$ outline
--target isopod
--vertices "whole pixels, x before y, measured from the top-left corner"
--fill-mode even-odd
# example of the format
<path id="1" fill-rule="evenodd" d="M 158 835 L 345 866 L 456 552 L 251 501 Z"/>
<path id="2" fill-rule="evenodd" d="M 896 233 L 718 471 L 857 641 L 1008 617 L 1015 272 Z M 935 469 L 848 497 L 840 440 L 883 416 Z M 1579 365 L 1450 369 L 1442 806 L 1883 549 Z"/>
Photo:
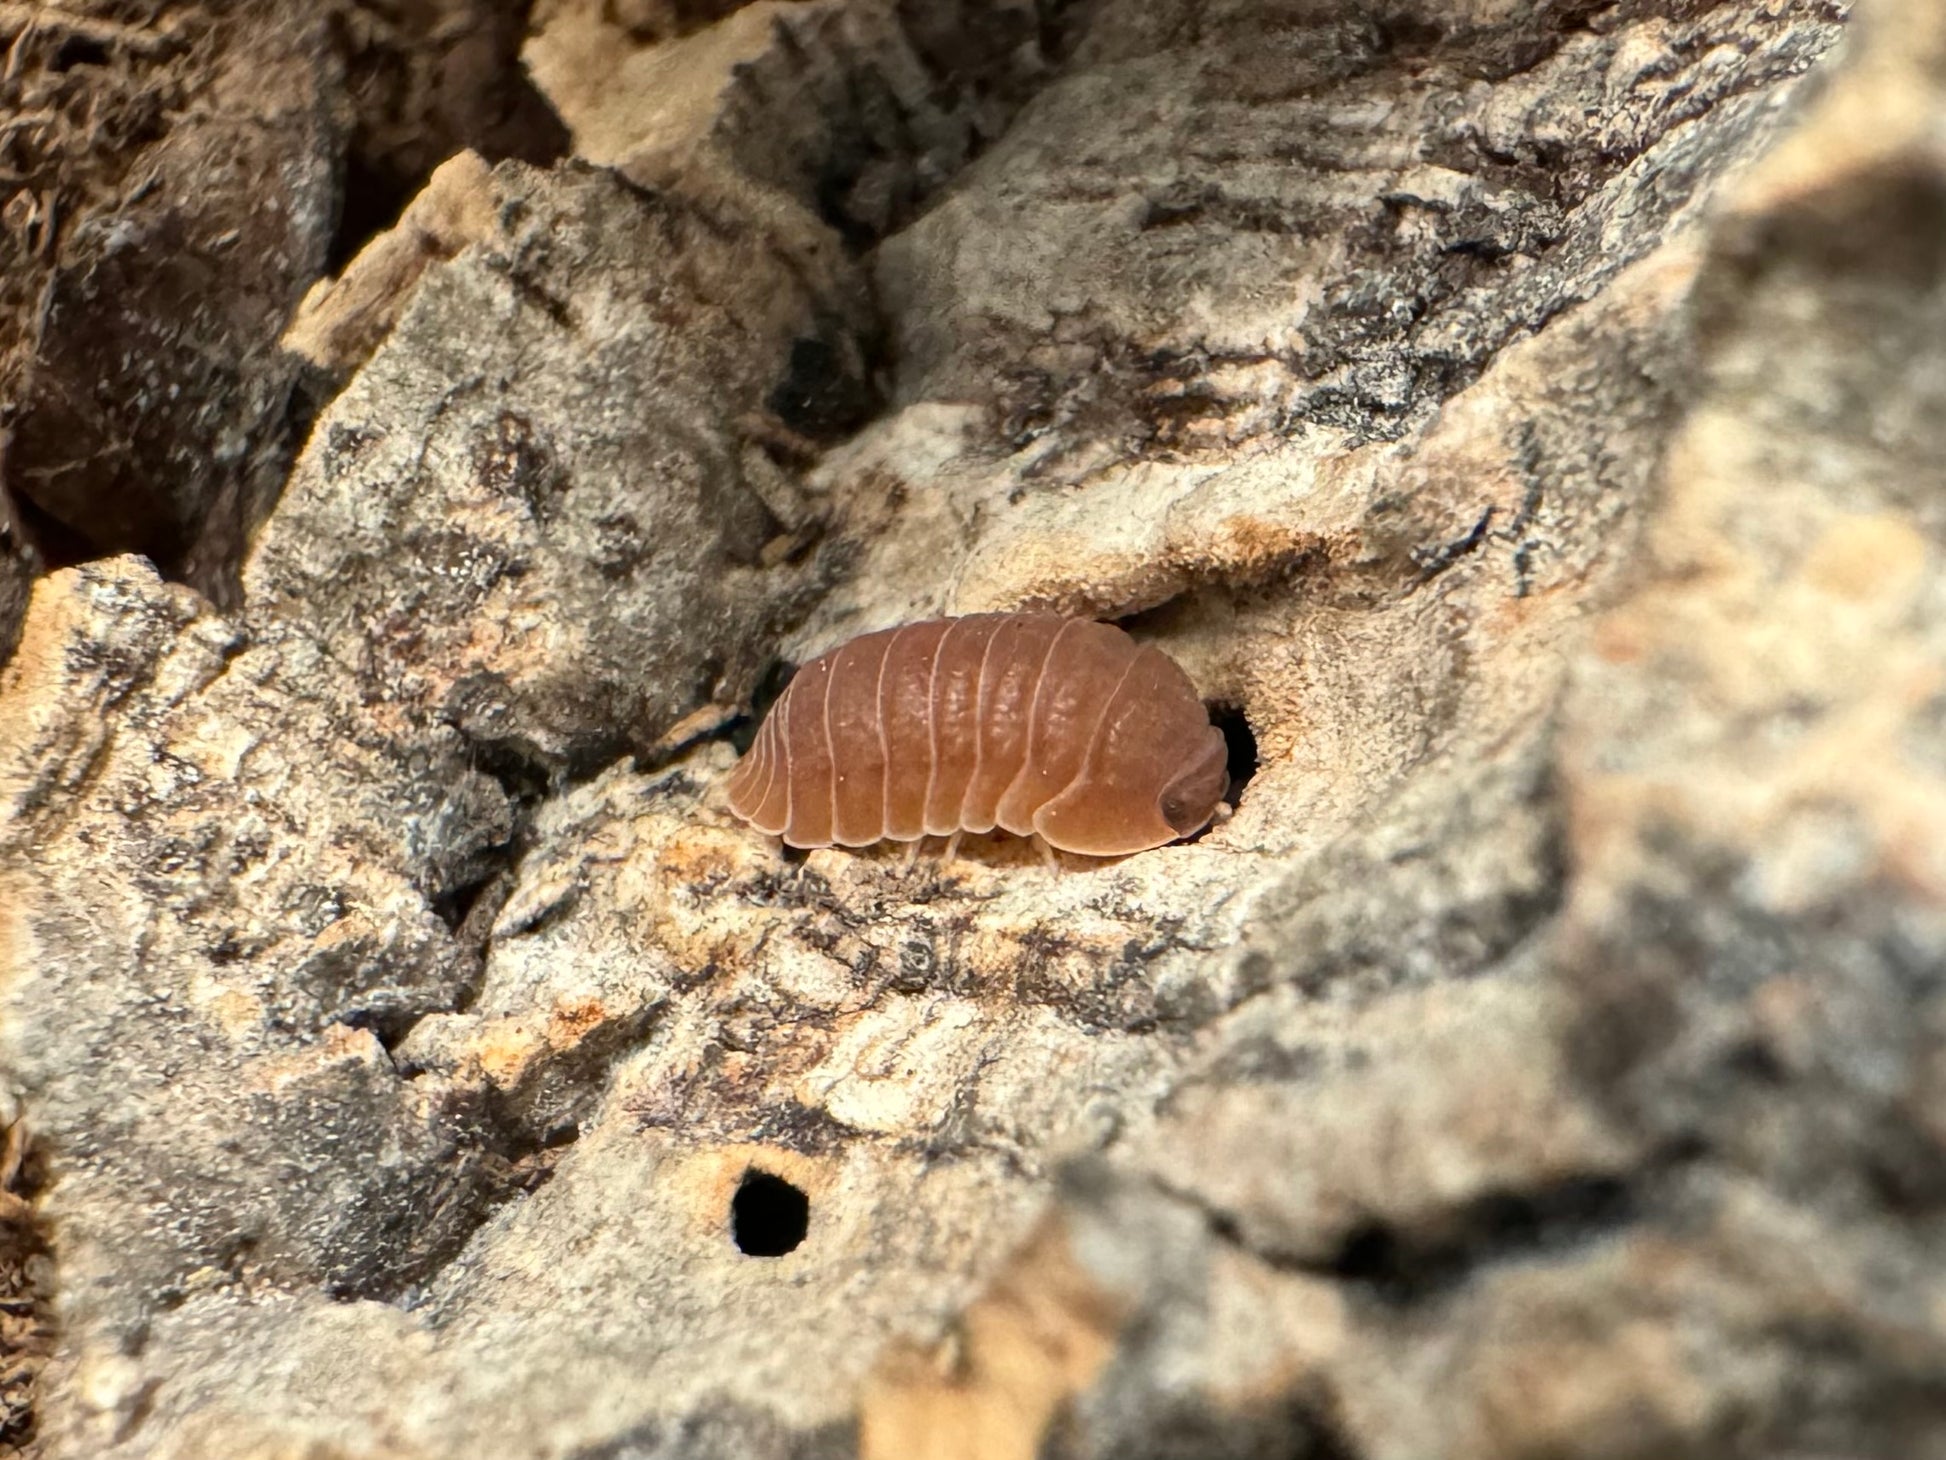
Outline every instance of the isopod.
<path id="1" fill-rule="evenodd" d="M 800 849 L 993 831 L 1039 836 L 1056 849 L 1104 858 L 1144 851 L 1191 834 L 1209 821 L 1228 786 L 1227 747 L 1183 670 L 1164 653 L 1109 625 L 1047 614 L 1009 613 L 932 620 L 863 635 L 805 665 L 777 700 L 727 782 L 728 805 L 738 817 Z"/>

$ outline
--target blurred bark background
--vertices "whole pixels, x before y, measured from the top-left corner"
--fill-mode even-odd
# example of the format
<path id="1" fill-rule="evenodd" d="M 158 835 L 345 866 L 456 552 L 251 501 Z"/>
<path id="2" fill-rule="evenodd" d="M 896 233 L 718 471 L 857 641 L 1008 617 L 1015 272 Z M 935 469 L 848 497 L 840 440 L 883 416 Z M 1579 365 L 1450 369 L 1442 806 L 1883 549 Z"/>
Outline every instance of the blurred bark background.
<path id="1" fill-rule="evenodd" d="M 0 1422 L 0 1446 L 43 1457 L 953 1457 L 1303 1457 L 1911 1457 L 1946 1452 L 1946 54 L 1946 2 L 1783 0 L 337 0 L 332 4 L 67 0 L 0 5 Z M 1003 838 L 907 870 L 899 848 L 785 854 L 726 815 L 719 783 L 787 667 L 856 633 L 933 613 L 1031 606 L 1115 619 L 1186 665 L 1233 742 L 1235 814 L 1190 844 L 1054 875 Z"/>

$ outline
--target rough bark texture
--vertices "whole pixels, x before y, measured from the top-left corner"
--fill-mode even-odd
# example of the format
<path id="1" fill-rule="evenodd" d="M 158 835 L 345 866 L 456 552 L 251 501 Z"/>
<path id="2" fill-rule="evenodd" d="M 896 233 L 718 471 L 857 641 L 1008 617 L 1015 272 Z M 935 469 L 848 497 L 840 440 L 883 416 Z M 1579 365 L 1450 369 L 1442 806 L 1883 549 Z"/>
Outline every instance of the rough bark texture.
<path id="1" fill-rule="evenodd" d="M 0 312 L 0 480 L 49 555 L 62 562 L 100 552 L 143 552 L 184 573 L 192 561 L 234 560 L 251 514 L 260 515 L 288 466 L 287 408 L 296 368 L 274 348 L 279 327 L 309 277 L 324 265 L 334 211 L 333 63 L 323 16 L 256 5 L 189 4 L 158 21 L 150 4 L 104 2 L 85 7 L 9 6 L 0 28 L 11 44 L 2 92 L 9 113 L 0 157 L 8 172 Z"/>
<path id="2" fill-rule="evenodd" d="M 387 224 L 437 164 L 460 147 L 543 162 L 560 154 L 566 134 L 516 66 L 523 7 L 494 0 L 335 0 L 312 6 L 265 0 L 78 0 L 71 4 L 10 4 L 0 10 L 0 190 L 0 488 L 32 540 L 57 565 L 112 552 L 139 553 L 233 607 L 239 559 L 287 475 L 305 416 L 297 361 L 275 347 L 292 307 L 333 255 Z"/>
<path id="3" fill-rule="evenodd" d="M 220 610 L 128 556 L 41 577 L 0 685 L 0 1051 L 11 1136 L 0 1176 L 0 1433 L 54 1456 L 1099 1457 L 1921 1456 L 1946 1450 L 1946 216 L 1946 3 L 1757 3 L 961 3 L 760 2 L 539 7 L 528 60 L 580 156 L 546 167 L 463 156 L 306 307 L 291 336 L 328 400 Z M 1109 615 L 1180 659 L 1256 761 L 1232 816 L 1192 844 L 1054 874 L 1004 839 L 908 869 L 894 849 L 784 855 L 722 806 L 737 713 L 776 691 L 775 666 L 922 613 L 1033 606 Z"/>

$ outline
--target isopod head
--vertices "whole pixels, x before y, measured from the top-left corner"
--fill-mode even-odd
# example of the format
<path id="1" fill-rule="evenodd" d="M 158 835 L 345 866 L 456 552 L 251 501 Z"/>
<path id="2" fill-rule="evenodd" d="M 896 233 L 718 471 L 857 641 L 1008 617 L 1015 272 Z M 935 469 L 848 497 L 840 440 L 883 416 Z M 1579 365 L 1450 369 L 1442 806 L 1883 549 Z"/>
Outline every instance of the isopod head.
<path id="1" fill-rule="evenodd" d="M 1162 653 L 1147 647 L 1111 709 L 1082 776 L 1034 814 L 1033 828 L 1057 848 L 1083 855 L 1114 857 L 1149 850 L 1193 833 L 1207 823 L 1228 788 L 1228 748 L 1221 731 L 1212 725 L 1183 672 Z"/>
<path id="2" fill-rule="evenodd" d="M 1179 752 L 1141 776 L 1090 775 L 1047 803 L 1034 817 L 1034 828 L 1057 848 L 1085 856 L 1119 857 L 1161 846 L 1197 831 L 1209 821 L 1228 787 L 1227 747 L 1220 732 L 1205 722 L 1200 733 L 1186 747 L 1178 741 Z"/>
<path id="3" fill-rule="evenodd" d="M 1229 787 L 1228 747 L 1220 731 L 1211 726 L 1198 752 L 1177 778 L 1165 787 L 1158 801 L 1159 812 L 1178 838 L 1186 837 L 1200 830 L 1211 818 Z"/>

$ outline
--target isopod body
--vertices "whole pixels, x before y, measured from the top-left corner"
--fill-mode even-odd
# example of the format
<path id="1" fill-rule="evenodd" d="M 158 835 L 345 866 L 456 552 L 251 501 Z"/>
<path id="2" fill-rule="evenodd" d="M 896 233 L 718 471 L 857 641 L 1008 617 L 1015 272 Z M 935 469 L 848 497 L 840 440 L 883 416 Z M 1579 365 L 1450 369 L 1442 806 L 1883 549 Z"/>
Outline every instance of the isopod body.
<path id="1" fill-rule="evenodd" d="M 934 620 L 863 635 L 803 666 L 773 706 L 727 782 L 729 806 L 741 818 L 799 848 L 990 831 L 1040 836 L 1057 849 L 1097 857 L 1145 851 L 1194 832 L 1209 820 L 1228 785 L 1226 745 L 1184 672 L 1164 653 L 1109 625 L 1045 614 L 1011 613 Z"/>

